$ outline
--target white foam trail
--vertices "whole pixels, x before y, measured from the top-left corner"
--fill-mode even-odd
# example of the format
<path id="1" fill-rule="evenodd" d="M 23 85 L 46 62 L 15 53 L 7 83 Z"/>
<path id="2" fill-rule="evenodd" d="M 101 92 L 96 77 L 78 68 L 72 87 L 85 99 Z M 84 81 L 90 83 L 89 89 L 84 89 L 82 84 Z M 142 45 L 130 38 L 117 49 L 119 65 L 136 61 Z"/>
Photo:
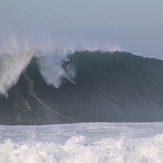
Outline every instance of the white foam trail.
<path id="1" fill-rule="evenodd" d="M 27 65 L 30 61 L 34 54 L 34 50 L 29 48 L 27 44 L 25 44 L 23 48 L 14 40 L 12 40 L 9 46 L 6 46 L 5 51 L 4 49 L 3 54 L 1 50 L 0 59 L 0 94 L 7 95 L 7 90 L 11 87 L 16 84 L 19 78 L 19 77 Z"/>
<path id="2" fill-rule="evenodd" d="M 65 76 L 66 78 L 66 73 L 64 69 L 62 67 L 62 60 L 65 60 L 67 57 L 67 53 L 63 52 L 56 52 L 52 54 L 46 54 L 42 56 L 40 56 L 38 60 L 39 60 L 39 63 L 40 71 L 42 75 L 47 83 L 47 84 L 55 86 L 57 88 L 59 88 L 60 87 L 62 83 L 62 80 Z"/>

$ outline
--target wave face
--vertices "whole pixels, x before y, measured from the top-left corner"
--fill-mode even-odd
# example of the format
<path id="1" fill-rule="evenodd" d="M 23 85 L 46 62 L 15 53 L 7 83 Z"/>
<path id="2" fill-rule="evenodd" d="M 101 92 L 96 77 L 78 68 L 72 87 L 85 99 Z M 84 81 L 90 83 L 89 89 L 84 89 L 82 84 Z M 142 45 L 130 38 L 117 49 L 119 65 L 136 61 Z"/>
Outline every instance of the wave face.
<path id="1" fill-rule="evenodd" d="M 0 124 L 38 124 L 59 123 L 82 122 L 98 122 L 102 121 L 115 122 L 142 122 L 163 121 L 163 115 L 163 61 L 155 59 L 151 59 L 133 55 L 132 53 L 122 52 L 80 51 L 78 52 L 74 52 L 67 56 L 57 57 L 54 55 L 42 55 L 32 58 L 33 55 L 29 55 L 25 61 L 19 60 L 19 61 L 25 64 L 19 68 L 19 72 L 13 63 L 9 68 L 2 65 L 0 69 L 1 76 L 0 85 L 0 93 L 2 94 L 0 98 Z M 62 59 L 72 59 L 72 63 L 67 66 L 67 71 L 62 70 Z M 5 74 L 9 74 L 8 78 L 4 78 Z M 15 76 L 13 72 L 17 72 Z M 5 85 L 7 81 L 9 84 Z M 18 63 L 14 60 L 13 62 Z M 13 73 L 14 77 L 11 76 Z M 4 96 L 6 93 L 7 97 Z"/>

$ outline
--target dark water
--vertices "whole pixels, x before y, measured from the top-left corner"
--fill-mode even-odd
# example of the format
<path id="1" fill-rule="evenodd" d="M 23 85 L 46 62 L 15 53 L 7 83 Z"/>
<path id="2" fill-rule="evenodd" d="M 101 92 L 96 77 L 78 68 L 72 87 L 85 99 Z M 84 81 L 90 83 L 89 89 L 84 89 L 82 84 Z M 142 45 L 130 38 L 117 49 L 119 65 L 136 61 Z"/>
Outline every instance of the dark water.
<path id="1" fill-rule="evenodd" d="M 117 122 L 142 122 L 163 121 L 163 61 L 136 56 L 126 52 L 116 52 L 112 53 L 106 52 L 93 52 L 85 51 L 83 52 L 77 52 L 69 56 L 72 60 L 71 66 L 75 68 L 76 72 L 76 76 L 73 80 L 77 83 L 75 84 L 64 79 L 62 86 L 58 89 L 51 85 L 47 85 L 40 73 L 37 59 L 33 58 L 28 66 L 21 75 L 17 84 L 8 91 L 8 98 L 0 96 L 0 124 L 37 124 L 58 123 L 81 122 L 98 122 L 102 121 Z"/>

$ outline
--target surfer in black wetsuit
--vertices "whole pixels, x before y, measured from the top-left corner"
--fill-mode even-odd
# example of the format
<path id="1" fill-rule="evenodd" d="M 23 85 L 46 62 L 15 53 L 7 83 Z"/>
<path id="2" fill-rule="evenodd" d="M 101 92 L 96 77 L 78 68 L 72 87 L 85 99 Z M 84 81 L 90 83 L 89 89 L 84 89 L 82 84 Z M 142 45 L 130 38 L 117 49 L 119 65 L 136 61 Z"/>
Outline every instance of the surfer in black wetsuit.
<path id="1" fill-rule="evenodd" d="M 64 61 L 63 59 L 62 63 L 63 61 L 62 67 L 66 72 L 67 70 L 66 68 L 68 65 L 69 64 L 72 62 L 72 59 L 68 61 Z"/>

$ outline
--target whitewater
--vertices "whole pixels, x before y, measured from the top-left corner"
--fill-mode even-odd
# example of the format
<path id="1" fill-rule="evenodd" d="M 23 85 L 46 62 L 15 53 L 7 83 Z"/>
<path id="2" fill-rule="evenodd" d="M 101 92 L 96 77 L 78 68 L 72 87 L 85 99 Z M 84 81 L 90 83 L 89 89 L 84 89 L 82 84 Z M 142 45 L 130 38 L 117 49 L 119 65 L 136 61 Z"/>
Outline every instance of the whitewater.
<path id="1" fill-rule="evenodd" d="M 76 123 L 74 124 L 51 125 L 33 126 L 0 126 L 0 163 L 20 163 L 22 162 L 27 163 L 70 163 L 86 163 L 90 162 L 95 163 L 138 163 L 161 163 L 163 160 L 163 123 Z"/>

